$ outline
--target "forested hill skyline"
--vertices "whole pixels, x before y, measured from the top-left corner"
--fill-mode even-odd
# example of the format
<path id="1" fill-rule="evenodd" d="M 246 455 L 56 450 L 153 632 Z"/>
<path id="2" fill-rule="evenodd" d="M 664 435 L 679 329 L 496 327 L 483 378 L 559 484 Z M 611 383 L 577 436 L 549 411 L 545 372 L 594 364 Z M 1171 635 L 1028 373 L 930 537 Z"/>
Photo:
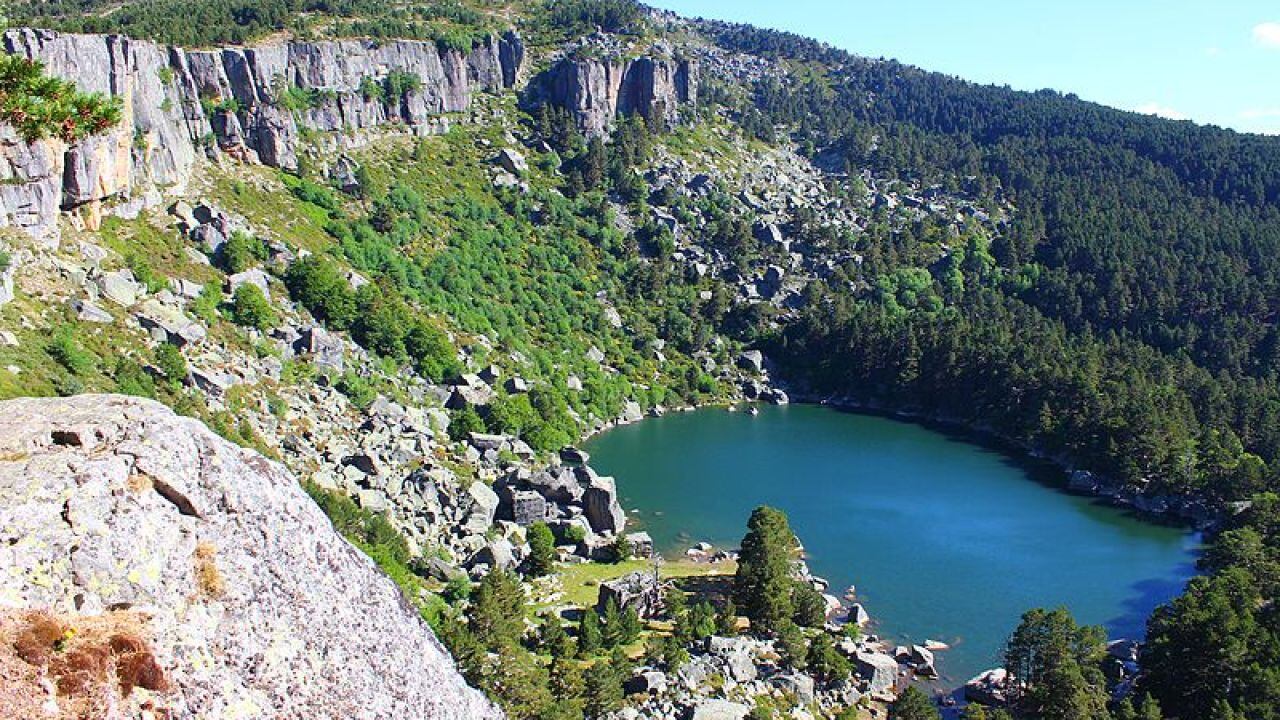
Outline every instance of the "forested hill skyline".
<path id="1" fill-rule="evenodd" d="M 863 56 L 888 58 L 982 83 L 1033 91 L 1049 87 L 1118 109 L 1263 134 L 1280 134 L 1280 90 L 1267 80 L 1280 71 L 1280 16 L 1267 0 L 1237 0 L 1228 4 L 1164 3 L 1157 0 L 1136 0 L 1121 4 L 1092 0 L 1066 4 L 1027 4 L 1009 0 L 960 3 L 929 0 L 912 3 L 834 2 L 830 0 L 799 0 L 785 5 L 749 0 L 730 5 L 712 0 L 656 0 L 651 4 L 688 16 L 745 22 L 814 37 Z"/>

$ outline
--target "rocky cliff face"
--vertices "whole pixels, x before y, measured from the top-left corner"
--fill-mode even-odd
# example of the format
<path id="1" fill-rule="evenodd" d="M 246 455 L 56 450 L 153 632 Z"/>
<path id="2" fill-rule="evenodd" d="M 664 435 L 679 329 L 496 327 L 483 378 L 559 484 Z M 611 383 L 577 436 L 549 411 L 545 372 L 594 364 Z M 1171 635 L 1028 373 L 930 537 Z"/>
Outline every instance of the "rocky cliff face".
<path id="1" fill-rule="evenodd" d="M 282 42 L 247 48 L 192 51 L 109 35 L 80 35 L 25 29 L 7 31 L 1 40 L 5 52 L 44 61 L 52 74 L 74 80 L 83 89 L 121 98 L 125 119 L 115 131 L 68 147 L 55 139 L 27 145 L 6 128 L 0 130 L 0 226 L 17 226 L 42 235 L 52 230 L 59 210 L 82 209 L 92 225 L 104 200 L 116 200 L 123 214 L 159 202 L 162 194 L 184 186 L 198 155 L 219 150 L 243 159 L 289 169 L 296 167 L 298 136 L 302 129 L 356 133 L 394 124 L 416 133 L 432 132 L 443 114 L 467 111 L 475 92 L 513 87 L 524 59 L 523 44 L 514 33 L 491 37 L 469 54 L 441 50 L 433 43 L 402 41 L 378 43 L 370 41 Z M 398 97 L 377 97 L 365 91 L 394 72 L 411 73 L 421 81 L 419 87 Z M 281 101 L 291 87 L 301 91 L 293 103 Z"/>
<path id="2" fill-rule="evenodd" d="M 534 80 L 529 90 L 530 98 L 534 104 L 548 102 L 570 110 L 584 133 L 592 137 L 604 134 L 617 117 L 634 114 L 669 125 L 676 123 L 697 100 L 697 65 L 689 61 L 646 56 L 627 60 L 609 60 L 589 58 L 565 58 Z"/>
<path id="3" fill-rule="evenodd" d="M 133 611 L 146 617 L 155 656 L 171 690 L 141 698 L 179 718 L 487 718 L 501 715 L 458 675 L 450 658 L 390 580 L 378 572 L 371 561 L 337 535 L 326 518 L 282 467 L 218 438 L 197 421 L 177 416 L 157 403 L 119 396 L 81 396 L 67 399 L 22 399 L 0 403 L 0 621 L 7 609 L 35 608 L 70 617 L 97 617 L 107 612 Z"/>

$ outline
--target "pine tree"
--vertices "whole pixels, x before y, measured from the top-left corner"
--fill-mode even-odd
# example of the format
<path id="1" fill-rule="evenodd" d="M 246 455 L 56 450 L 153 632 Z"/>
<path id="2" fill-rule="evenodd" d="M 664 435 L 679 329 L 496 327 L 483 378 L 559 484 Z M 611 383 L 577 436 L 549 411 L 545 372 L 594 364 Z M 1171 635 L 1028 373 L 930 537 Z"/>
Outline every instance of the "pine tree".
<path id="1" fill-rule="evenodd" d="M 595 610 L 590 608 L 585 610 L 579 625 L 578 646 L 578 653 L 580 657 L 587 658 L 597 653 L 602 648 L 602 636 L 599 617 Z"/>
<path id="2" fill-rule="evenodd" d="M 474 592 L 469 617 L 469 628 L 478 640 L 492 651 L 504 646 L 518 641 L 524 630 L 524 595 L 518 580 L 510 573 L 501 569 L 494 569 L 481 581 Z"/>
<path id="3" fill-rule="evenodd" d="M 622 644 L 629 644 L 636 641 L 639 637 L 643 629 L 641 621 L 638 614 L 634 608 L 627 608 L 620 614 L 620 635 Z"/>
<path id="4" fill-rule="evenodd" d="M 549 668 L 549 687 L 553 697 L 557 703 L 570 705 L 575 707 L 580 718 L 585 690 L 585 678 L 578 662 L 570 658 L 555 657 Z"/>
<path id="5" fill-rule="evenodd" d="M 723 636 L 732 636 L 738 634 L 737 623 L 738 619 L 736 605 L 732 598 L 726 598 L 724 602 L 720 607 L 717 613 L 716 620 L 716 632 Z"/>
<path id="6" fill-rule="evenodd" d="M 891 706 L 889 716 L 890 720 L 941 720 L 941 716 L 931 700 L 918 688 L 913 685 L 907 687 L 898 697 Z"/>
<path id="7" fill-rule="evenodd" d="M 0 55 L 0 121 L 13 126 L 26 142 L 32 142 L 54 136 L 68 143 L 73 143 L 86 137 L 106 131 L 121 121 L 122 106 L 118 99 L 79 92 L 73 83 L 46 75 L 43 63 L 14 55 Z"/>
<path id="8" fill-rule="evenodd" d="M 555 540 L 554 535 L 549 526 L 544 522 L 535 522 L 529 527 L 528 538 L 530 549 L 528 564 L 530 574 L 536 576 L 542 576 L 550 573 L 553 568 L 555 559 Z"/>
<path id="9" fill-rule="evenodd" d="M 539 648 L 554 658 L 572 658 L 575 654 L 574 641 L 565 630 L 558 617 L 549 614 L 543 621 L 539 638 Z"/>
<path id="10" fill-rule="evenodd" d="M 586 675 L 585 700 L 585 709 L 587 717 L 598 718 L 620 708 L 624 697 L 623 688 L 624 674 L 629 665 L 620 651 L 616 650 L 608 661 L 597 662 Z"/>
<path id="11" fill-rule="evenodd" d="M 792 618 L 793 567 L 797 544 L 784 512 L 762 505 L 754 511 L 748 523 L 748 531 L 742 542 L 739 563 L 735 578 L 735 591 L 738 602 L 752 622 L 753 630 L 766 632 L 775 630 L 783 621 L 788 621 Z"/>
<path id="12" fill-rule="evenodd" d="M 1164 715 L 1160 706 L 1154 697 L 1149 694 L 1144 694 L 1138 706 L 1137 715 L 1138 720 L 1163 720 Z"/>
<path id="13" fill-rule="evenodd" d="M 784 620 L 775 628 L 775 649 L 779 654 L 784 665 L 797 669 L 804 669 L 807 662 L 807 644 L 804 636 L 799 627 L 789 620 Z"/>
<path id="14" fill-rule="evenodd" d="M 851 669 L 849 662 L 836 648 L 830 635 L 824 632 L 814 637 L 809 646 L 806 655 L 807 666 L 810 673 L 822 681 L 829 682 L 845 678 L 849 675 Z"/>
<path id="15" fill-rule="evenodd" d="M 611 596 L 606 602 L 601 618 L 603 622 L 602 644 L 605 649 L 613 649 L 624 642 L 623 636 L 622 617 L 615 599 Z"/>
<path id="16" fill-rule="evenodd" d="M 798 624 L 804 627 L 819 627 L 826 621 L 826 603 L 820 592 L 807 582 L 798 581 L 794 583 L 793 597 L 794 615 L 793 620 Z"/>

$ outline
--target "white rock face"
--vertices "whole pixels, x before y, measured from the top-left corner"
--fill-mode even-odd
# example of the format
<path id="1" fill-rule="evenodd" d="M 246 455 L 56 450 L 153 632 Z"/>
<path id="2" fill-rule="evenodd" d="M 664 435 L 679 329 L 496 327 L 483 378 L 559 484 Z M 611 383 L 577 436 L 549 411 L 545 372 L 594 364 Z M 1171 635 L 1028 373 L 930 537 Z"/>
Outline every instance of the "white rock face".
<path id="1" fill-rule="evenodd" d="M 177 719 L 324 718 L 499 718 L 502 714 L 460 677 L 447 653 L 390 580 L 339 535 L 283 467 L 217 437 L 198 421 L 178 416 L 155 402 L 119 396 L 83 396 L 61 399 L 21 399 L 0 403 L 0 608 L 39 608 L 86 615 L 126 607 L 149 614 L 157 658 L 175 687 L 164 699 Z M 209 582 L 209 561 L 219 581 Z"/>

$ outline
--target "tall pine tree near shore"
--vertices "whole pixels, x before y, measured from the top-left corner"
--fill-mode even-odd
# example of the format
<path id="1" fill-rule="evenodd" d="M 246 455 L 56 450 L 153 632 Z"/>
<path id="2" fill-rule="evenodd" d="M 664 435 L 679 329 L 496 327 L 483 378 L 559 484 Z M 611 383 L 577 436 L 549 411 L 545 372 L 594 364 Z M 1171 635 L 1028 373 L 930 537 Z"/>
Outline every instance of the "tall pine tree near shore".
<path id="1" fill-rule="evenodd" d="M 742 541 L 738 567 L 735 578 L 736 602 L 750 620 L 754 631 L 772 632 L 784 621 L 789 621 L 793 614 L 793 567 L 798 551 L 798 545 L 785 514 L 775 508 L 760 506 L 752 514 L 748 524 L 748 531 Z"/>

